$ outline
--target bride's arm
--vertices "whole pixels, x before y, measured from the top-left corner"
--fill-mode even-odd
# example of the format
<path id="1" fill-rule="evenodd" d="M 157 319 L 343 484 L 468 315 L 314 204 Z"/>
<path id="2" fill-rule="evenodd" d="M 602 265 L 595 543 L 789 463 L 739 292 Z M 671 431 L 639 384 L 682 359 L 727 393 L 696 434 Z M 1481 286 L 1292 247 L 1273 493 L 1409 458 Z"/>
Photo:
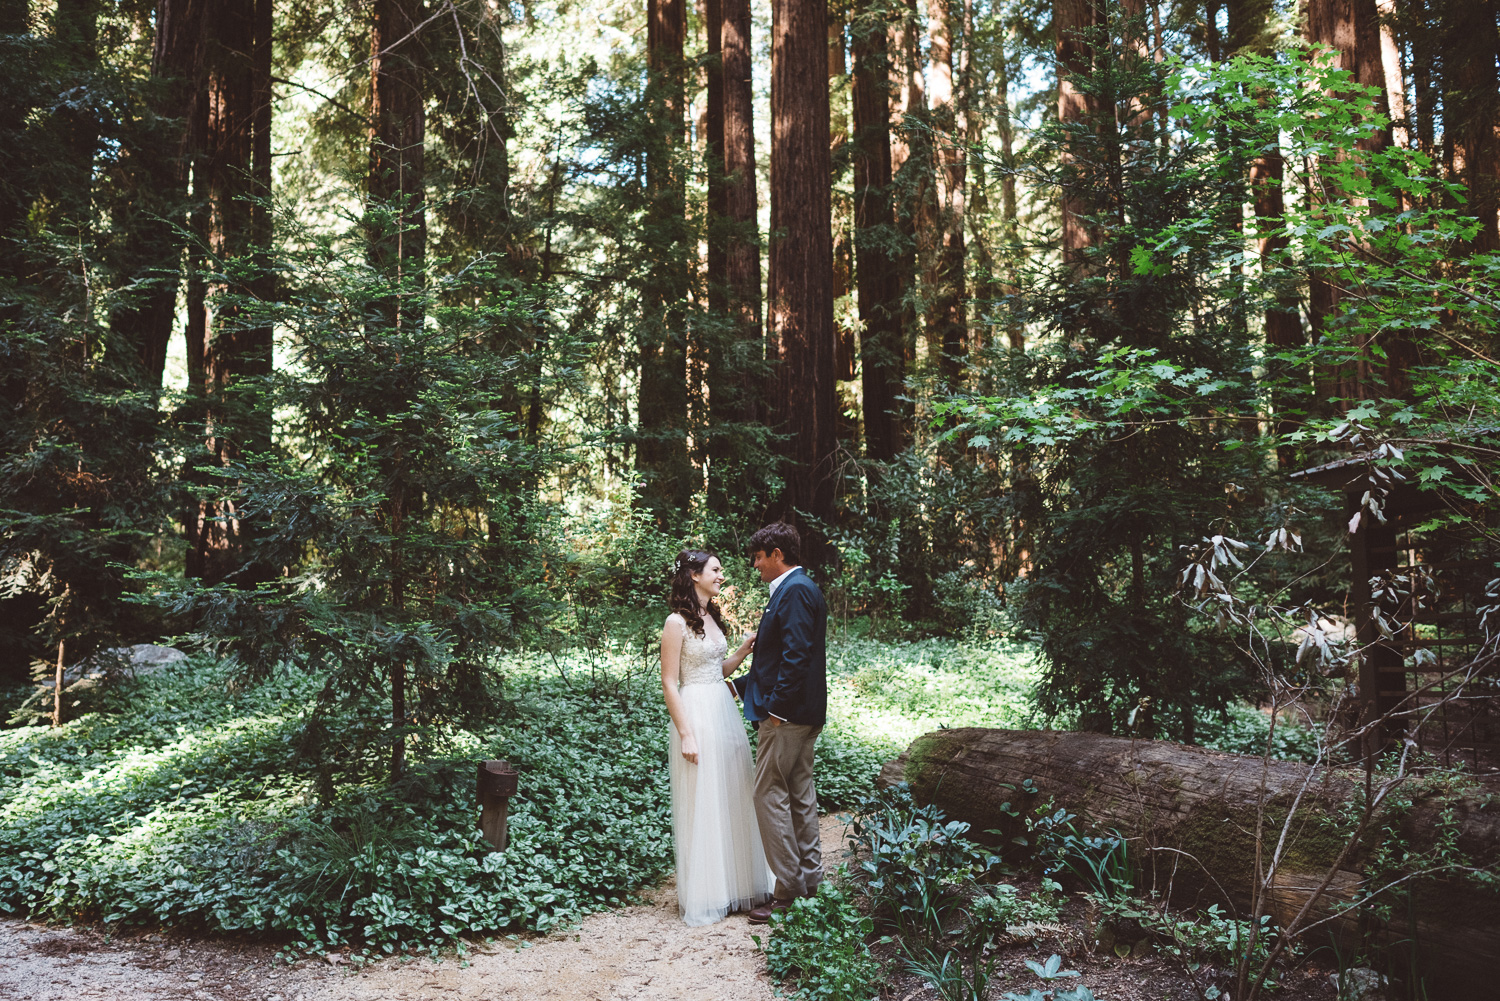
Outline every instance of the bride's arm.
<path id="1" fill-rule="evenodd" d="M 747 633 L 742 643 L 737 650 L 722 662 L 722 676 L 727 679 L 740 665 L 752 650 L 757 633 L 752 631 Z"/>
<path id="2" fill-rule="evenodd" d="M 688 723 L 678 688 L 680 669 L 680 661 L 685 626 L 680 617 L 674 615 L 667 619 L 662 632 L 660 657 L 662 685 L 665 703 L 680 739 L 682 756 L 690 763 L 698 764 L 698 749 L 695 737 Z"/>

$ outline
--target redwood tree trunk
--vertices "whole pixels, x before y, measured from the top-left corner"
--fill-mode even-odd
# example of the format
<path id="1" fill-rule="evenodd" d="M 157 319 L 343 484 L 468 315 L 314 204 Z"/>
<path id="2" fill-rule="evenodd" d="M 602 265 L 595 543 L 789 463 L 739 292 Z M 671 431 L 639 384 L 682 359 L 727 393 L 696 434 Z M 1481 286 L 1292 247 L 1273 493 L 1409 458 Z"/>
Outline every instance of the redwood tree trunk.
<path id="1" fill-rule="evenodd" d="M 748 422 L 760 419 L 756 381 L 749 376 L 766 357 L 761 322 L 761 274 L 758 232 L 752 78 L 751 18 L 749 0 L 721 0 L 723 12 L 720 39 L 723 84 L 722 137 L 724 272 L 726 306 L 734 320 L 723 371 L 709 374 L 718 379 L 710 389 L 716 417 L 721 421 Z"/>
<path id="2" fill-rule="evenodd" d="M 846 8 L 830 5 L 828 16 L 828 88 L 830 96 L 830 151 L 840 151 L 850 139 L 850 121 L 842 102 L 834 103 L 834 95 L 847 92 L 845 80 L 850 75 L 846 57 L 845 20 Z M 831 216 L 833 232 L 832 254 L 833 296 L 835 300 L 848 295 L 853 285 L 855 265 L 854 212 L 852 201 L 845 196 L 831 175 Z M 835 381 L 854 380 L 858 350 L 856 332 L 852 326 L 835 324 Z M 836 436 L 841 440 L 858 440 L 857 422 L 851 423 L 840 406 L 837 410 Z"/>
<path id="3" fill-rule="evenodd" d="M 688 292 L 688 264 L 685 240 L 685 182 L 679 165 L 686 112 L 684 86 L 685 3 L 681 0 L 648 0 L 648 93 L 653 132 L 647 159 L 647 230 L 659 250 L 651 263 L 642 297 L 644 313 L 638 334 L 639 368 L 637 469 L 642 479 L 642 504 L 663 523 L 685 508 L 690 500 L 692 479 L 687 449 L 688 387 L 685 304 Z"/>
<path id="4" fill-rule="evenodd" d="M 921 156 L 913 157 L 914 128 L 925 114 L 926 98 L 916 0 L 905 0 L 904 9 L 891 28 L 888 38 L 891 61 L 891 115 L 896 128 L 892 137 L 892 207 L 899 239 L 896 243 L 896 265 L 898 292 L 901 300 L 900 325 L 904 368 L 909 371 L 915 362 L 920 319 L 912 299 L 917 273 L 917 224 L 920 213 L 924 174 Z M 900 445 L 904 446 L 907 440 L 905 425 L 910 416 L 910 405 L 902 403 L 899 411 L 898 430 Z"/>
<path id="5" fill-rule="evenodd" d="M 1093 57 L 1092 45 L 1084 33 L 1102 21 L 1101 0 L 1054 0 L 1054 14 L 1058 67 L 1058 120 L 1065 124 L 1091 121 L 1095 113 L 1095 100 L 1077 86 L 1074 79 L 1092 73 Z M 1086 251 L 1095 241 L 1095 235 L 1085 219 L 1090 210 L 1087 200 L 1073 189 L 1065 187 L 1061 194 L 1062 252 L 1064 262 L 1077 272 L 1084 270 L 1087 258 Z M 1062 159 L 1065 170 L 1086 171 L 1065 147 Z"/>
<path id="6" fill-rule="evenodd" d="M 834 344 L 829 132 L 830 114 L 827 84 L 827 9 L 822 0 L 772 0 L 772 69 L 771 232 L 768 292 L 770 337 L 778 361 L 771 395 L 772 427 L 783 436 L 785 488 L 772 513 L 801 522 L 803 514 L 823 520 L 833 515 L 835 430 Z"/>
<path id="7" fill-rule="evenodd" d="M 861 341 L 861 367 L 866 457 L 887 462 L 900 450 L 900 429 L 896 398 L 903 388 L 904 364 L 900 316 L 901 303 L 897 261 L 889 250 L 895 235 L 891 196 L 892 168 L 889 100 L 887 93 L 890 66 L 886 17 L 870 3 L 864 3 L 856 9 L 852 24 L 853 42 L 854 194 L 857 295 L 863 330 Z"/>
<path id="8" fill-rule="evenodd" d="M 1453 162 L 1461 165 L 1456 177 L 1468 190 L 1468 202 L 1460 211 L 1474 216 L 1481 226 L 1471 247 L 1477 252 L 1500 250 L 1500 232 L 1497 228 L 1497 213 L 1500 209 L 1500 81 L 1497 77 L 1497 60 L 1500 56 L 1500 41 L 1495 4 L 1469 0 L 1451 0 L 1443 6 L 1443 116 L 1447 143 L 1454 145 Z"/>
<path id="9" fill-rule="evenodd" d="M 186 208 L 192 161 L 203 136 L 194 126 L 201 118 L 205 87 L 206 32 L 210 0 L 158 0 L 151 74 L 161 84 L 151 110 L 165 125 L 135 152 L 131 173 L 133 210 L 126 252 L 127 266 L 132 274 L 153 283 L 138 297 L 126 301 L 110 315 L 112 342 L 119 342 L 133 354 L 148 388 L 161 389 L 168 344 L 176 316 L 184 246 L 181 232 L 187 221 Z"/>
<path id="10" fill-rule="evenodd" d="M 1284 159 L 1278 146 L 1268 149 L 1251 164 L 1249 179 L 1258 234 L 1256 248 L 1267 269 L 1273 270 L 1290 245 L 1286 235 L 1264 235 L 1281 226 L 1284 216 L 1284 197 L 1282 187 L 1285 171 Z M 1273 10 L 1270 0 L 1231 0 L 1228 6 L 1228 44 L 1231 54 L 1269 55 L 1275 39 L 1269 21 Z M 1299 302 L 1294 289 L 1279 294 L 1263 315 L 1266 344 L 1272 354 L 1302 347 L 1305 341 L 1299 310 Z M 1284 434 L 1294 430 L 1294 424 L 1285 413 L 1294 406 L 1295 395 L 1283 390 L 1273 390 L 1272 407 L 1277 419 L 1276 434 Z M 1290 380 L 1295 370 L 1273 360 L 1270 364 L 1273 376 Z M 1278 452 L 1280 463 L 1289 468 L 1295 457 L 1289 447 Z"/>
<path id="11" fill-rule="evenodd" d="M 265 195 L 260 183 L 269 184 L 269 106 L 256 110 L 256 95 L 269 99 L 269 39 L 258 49 L 257 31 L 269 30 L 271 0 L 226 4 L 208 10 L 206 111 L 201 154 L 195 167 L 196 187 L 204 196 L 200 219 L 214 274 L 228 274 L 227 264 L 249 257 L 258 234 L 270 238 L 262 207 L 253 209 L 247 198 Z M 245 327 L 242 309 L 233 300 L 254 290 L 217 279 L 190 292 L 189 339 L 189 372 L 200 380 L 189 389 L 201 395 L 208 464 L 225 465 L 249 451 L 264 451 L 270 445 L 270 415 L 244 381 L 269 376 L 272 368 L 272 343 L 270 327 Z M 187 573 L 209 580 L 252 584 L 262 574 L 245 560 L 246 525 L 229 499 L 203 500 L 189 515 Z M 264 162 L 257 164 L 256 151 L 264 153 Z"/>
<path id="12" fill-rule="evenodd" d="M 1385 83 L 1378 15 L 1374 0 L 1309 0 L 1307 7 L 1307 37 L 1310 42 L 1332 48 L 1336 54 L 1335 67 L 1348 71 L 1358 85 L 1376 88 L 1375 111 L 1380 114 L 1386 114 Z M 1361 350 L 1358 359 L 1320 374 L 1319 398 L 1335 397 L 1345 400 L 1365 398 L 1371 392 L 1370 361 L 1364 356 L 1363 345 L 1357 345 Z M 1344 295 L 1336 283 L 1323 274 L 1313 273 L 1309 279 L 1309 302 L 1314 340 L 1330 332 L 1329 321 L 1338 312 Z M 1390 144 L 1389 130 L 1374 130 L 1357 144 L 1360 150 L 1375 151 Z"/>
<path id="13" fill-rule="evenodd" d="M 930 122 L 936 133 L 932 150 L 936 229 L 932 251 L 931 276 L 930 337 L 941 349 L 940 366 L 949 379 L 959 372 L 966 345 L 964 196 L 967 155 L 961 143 L 966 129 L 956 97 L 952 21 L 947 0 L 928 0 L 929 38 L 929 88 Z"/>
<path id="14" fill-rule="evenodd" d="M 721 314 L 727 309 L 725 236 L 724 223 L 726 208 L 726 176 L 724 158 L 724 81 L 722 46 L 724 19 L 723 0 L 701 0 L 700 7 L 704 23 L 706 52 L 703 68 L 705 80 L 705 108 L 703 118 L 704 167 L 706 176 L 708 228 L 706 254 L 707 302 L 712 313 Z M 715 350 L 710 363 L 710 370 L 723 368 L 722 352 Z"/>
<path id="15" fill-rule="evenodd" d="M 1222 753 L 1168 742 L 1084 733 L 967 728 L 936 731 L 918 738 L 902 756 L 882 769 L 880 784 L 906 781 L 920 802 L 937 804 L 953 819 L 970 823 L 972 832 L 1019 833 L 1017 818 L 1046 802 L 1077 814 L 1082 827 L 1123 833 L 1143 888 L 1172 892 L 1171 903 L 1181 907 L 1217 905 L 1244 918 L 1255 879 L 1257 802 L 1267 804 L 1266 860 L 1275 846 L 1287 805 L 1309 776 L 1310 765 Z M 1340 922 L 1343 937 L 1366 932 L 1376 940 L 1401 949 L 1415 939 L 1431 987 L 1455 992 L 1490 982 L 1500 961 L 1500 899 L 1493 890 L 1456 877 L 1414 886 L 1409 921 L 1403 904 L 1389 926 L 1358 926 L 1353 916 Z M 1439 787 L 1409 787 L 1417 795 L 1410 811 L 1385 815 L 1335 876 L 1323 903 L 1313 905 L 1316 919 L 1361 889 L 1382 886 L 1394 874 L 1380 871 L 1378 849 L 1407 845 L 1423 851 L 1452 830 L 1458 850 L 1483 867 L 1500 859 L 1500 814 L 1484 804 L 1500 792 L 1500 780 L 1476 780 L 1476 791 L 1444 801 Z M 1284 925 L 1296 914 L 1336 860 L 1343 843 L 1338 833 L 1360 785 L 1361 772 L 1326 769 L 1314 775 L 1288 840 L 1284 867 L 1271 886 L 1269 911 Z M 1029 779 L 1039 791 L 1029 795 L 1020 790 Z"/>

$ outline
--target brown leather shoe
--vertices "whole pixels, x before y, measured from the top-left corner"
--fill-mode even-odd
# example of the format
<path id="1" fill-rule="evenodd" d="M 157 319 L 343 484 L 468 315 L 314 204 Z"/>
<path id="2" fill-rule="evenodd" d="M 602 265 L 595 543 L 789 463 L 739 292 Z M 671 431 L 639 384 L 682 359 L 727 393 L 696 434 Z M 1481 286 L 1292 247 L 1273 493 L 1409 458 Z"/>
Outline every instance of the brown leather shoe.
<path id="1" fill-rule="evenodd" d="M 773 898 L 771 901 L 747 912 L 748 921 L 752 924 L 764 924 L 768 923 L 773 913 L 786 910 L 791 907 L 792 901 Z"/>

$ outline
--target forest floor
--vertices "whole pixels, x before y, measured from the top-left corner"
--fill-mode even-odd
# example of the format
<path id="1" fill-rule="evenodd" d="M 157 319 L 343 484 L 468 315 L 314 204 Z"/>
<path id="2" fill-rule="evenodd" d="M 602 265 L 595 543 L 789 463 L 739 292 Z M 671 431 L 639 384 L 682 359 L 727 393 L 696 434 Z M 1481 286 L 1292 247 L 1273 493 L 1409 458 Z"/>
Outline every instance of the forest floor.
<path id="1" fill-rule="evenodd" d="M 95 998 L 118 1001 L 414 1001 L 554 998 L 560 1001 L 675 1001 L 707 997 L 719 1001 L 771 1001 L 776 994 L 750 936 L 762 933 L 738 914 L 712 926 L 689 928 L 678 920 L 672 879 L 646 894 L 647 903 L 591 915 L 572 931 L 471 945 L 465 958 L 401 957 L 355 966 L 338 954 L 285 964 L 272 944 L 193 937 L 169 931 L 106 935 L 99 928 L 46 926 L 14 919 L 0 920 L 0 999 L 7 1001 L 70 1001 Z M 1190 982 L 1164 961 L 1150 957 L 1123 961 L 1080 953 L 1075 952 L 1066 965 L 1082 971 L 1097 995 L 1108 1001 L 1189 1001 L 1198 997 Z M 1280 1001 L 1333 1001 L 1325 971 L 1305 970 L 1276 993 Z M 1023 957 L 1045 958 L 1044 942 L 1006 950 L 1001 966 L 1014 969 L 990 993 L 1027 989 Z M 886 993 L 897 1001 L 931 1001 L 938 994 L 894 963 Z M 830 814 L 822 819 L 823 855 L 830 866 L 842 857 L 842 822 Z"/>
<path id="2" fill-rule="evenodd" d="M 448 954 L 440 963 L 423 956 L 388 959 L 358 967 L 334 960 L 303 959 L 287 967 L 272 945 L 159 932 L 106 936 L 98 929 L 49 927 L 17 920 L 0 920 L 0 999 L 7 1001 L 68 1001 L 94 997 L 113 1001 L 339 1001 L 556 998 L 560 1001 L 677 1001 L 688 998 L 712 998 L 716 1001 L 770 1001 L 775 993 L 750 935 L 763 932 L 738 914 L 710 927 L 687 927 L 678 919 L 674 882 L 670 879 L 647 894 L 648 903 L 589 915 L 572 931 L 471 946 L 463 960 Z M 823 853 L 831 866 L 841 858 L 842 823 L 831 814 L 822 819 Z"/>

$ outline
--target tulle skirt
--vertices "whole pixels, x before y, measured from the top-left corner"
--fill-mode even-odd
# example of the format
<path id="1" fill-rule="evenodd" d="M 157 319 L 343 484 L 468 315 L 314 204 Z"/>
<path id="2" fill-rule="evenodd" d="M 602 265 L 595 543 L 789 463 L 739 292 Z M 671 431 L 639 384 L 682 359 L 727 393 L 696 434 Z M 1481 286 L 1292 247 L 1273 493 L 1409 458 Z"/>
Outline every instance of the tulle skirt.
<path id="1" fill-rule="evenodd" d="M 753 770 L 749 746 L 736 703 L 724 683 L 684 685 L 680 690 L 684 710 L 699 747 L 699 764 L 693 765 L 683 759 L 677 730 L 669 725 L 670 778 L 679 911 L 686 925 L 706 925 L 722 919 L 728 912 L 755 907 L 769 899 L 773 881 L 764 853 L 753 807 Z"/>

